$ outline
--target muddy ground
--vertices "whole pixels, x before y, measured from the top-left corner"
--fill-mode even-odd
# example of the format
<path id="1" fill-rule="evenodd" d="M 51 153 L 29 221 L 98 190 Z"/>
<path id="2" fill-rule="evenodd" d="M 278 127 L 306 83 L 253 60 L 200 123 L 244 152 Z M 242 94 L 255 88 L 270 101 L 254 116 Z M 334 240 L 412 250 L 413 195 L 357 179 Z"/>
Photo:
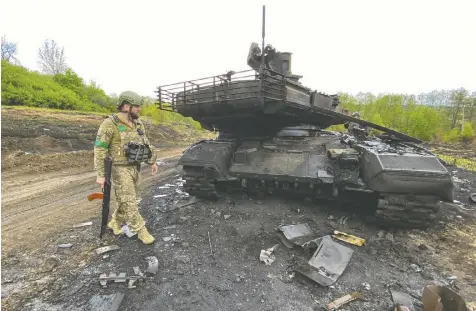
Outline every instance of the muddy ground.
<path id="1" fill-rule="evenodd" d="M 420 299 L 424 286 L 430 284 L 448 285 L 450 276 L 457 276 L 454 288 L 468 303 L 476 301 L 476 213 L 467 196 L 476 189 L 476 173 L 450 167 L 458 186 L 457 199 L 464 204 L 461 208 L 444 209 L 440 223 L 427 230 L 397 230 L 379 227 L 362 219 L 357 212 L 334 208 L 323 203 L 241 194 L 226 195 L 214 202 L 204 200 L 181 208 L 177 206 L 194 199 L 180 194 L 180 169 L 174 164 L 185 142 L 200 139 L 197 133 L 186 139 L 181 133 L 171 134 L 172 139 L 158 136 L 154 143 L 164 146 L 159 155 L 162 159 L 159 175 L 151 176 L 147 166 L 142 171 L 141 211 L 157 241 L 153 246 L 142 245 L 136 238 L 116 237 L 109 232 L 99 240 L 100 201 L 86 201 L 87 194 L 97 190 L 91 164 L 92 156 L 89 146 L 100 118 L 84 128 L 78 129 L 78 123 L 67 121 L 62 116 L 53 124 L 51 116 L 39 115 L 40 122 L 32 122 L 29 111 L 23 117 L 35 131 L 21 137 L 13 133 L 22 133 L 17 119 L 23 118 L 18 113 L 9 114 L 2 111 L 2 307 L 6 310 L 89 310 L 88 301 L 95 294 L 125 293 L 119 310 L 318 310 L 334 299 L 354 291 L 360 291 L 362 299 L 345 305 L 341 310 L 388 310 L 392 304 L 389 290 L 394 289 L 410 294 L 417 310 L 422 310 Z M 275 233 L 277 225 L 307 222 L 318 236 L 330 234 L 335 229 L 367 239 L 363 247 L 347 245 L 355 251 L 344 273 L 332 287 L 321 287 L 294 274 L 294 268 L 308 260 L 312 255 L 300 249 L 290 250 L 280 243 Z M 130 290 L 124 283 L 112 283 L 103 289 L 98 280 L 100 273 L 132 273 L 132 267 L 138 266 L 145 272 L 147 256 L 156 256 L 159 261 L 159 272 Z M 277 244 L 276 261 L 268 266 L 258 260 L 260 251 Z M 93 252 L 99 246 L 117 244 L 121 249 L 109 253 L 106 258 Z M 56 144 L 44 145 L 36 140 L 41 128 L 49 128 L 48 140 L 57 139 Z M 81 145 L 75 133 L 86 133 L 88 143 Z M 74 224 L 92 220 L 93 226 L 73 228 Z M 347 224 L 338 223 L 342 216 L 348 216 Z M 57 246 L 71 242 L 72 247 L 62 249 Z M 70 133 L 64 138 L 58 136 L 57 131 Z M 52 127 L 61 121 L 68 125 Z M 166 197 L 153 197 L 162 194 Z"/>

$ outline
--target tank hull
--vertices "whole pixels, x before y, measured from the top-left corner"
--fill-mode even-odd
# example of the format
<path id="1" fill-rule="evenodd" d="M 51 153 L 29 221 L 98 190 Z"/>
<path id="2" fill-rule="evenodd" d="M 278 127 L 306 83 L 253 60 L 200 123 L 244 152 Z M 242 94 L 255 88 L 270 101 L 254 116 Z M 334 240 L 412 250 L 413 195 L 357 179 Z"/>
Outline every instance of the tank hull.
<path id="1" fill-rule="evenodd" d="M 438 216 L 440 202 L 453 202 L 453 182 L 450 174 L 437 158 L 427 151 L 414 145 L 400 142 L 390 143 L 378 140 L 366 141 L 349 140 L 349 136 L 341 133 L 318 131 L 313 136 L 275 137 L 264 139 L 250 138 L 244 139 L 221 139 L 201 141 L 189 147 L 178 161 L 183 166 L 186 191 L 195 196 L 209 198 L 220 196 L 221 192 L 237 190 L 278 194 L 296 194 L 317 199 L 324 199 L 361 208 L 371 209 L 376 219 L 381 223 L 407 227 L 426 227 L 431 225 Z"/>

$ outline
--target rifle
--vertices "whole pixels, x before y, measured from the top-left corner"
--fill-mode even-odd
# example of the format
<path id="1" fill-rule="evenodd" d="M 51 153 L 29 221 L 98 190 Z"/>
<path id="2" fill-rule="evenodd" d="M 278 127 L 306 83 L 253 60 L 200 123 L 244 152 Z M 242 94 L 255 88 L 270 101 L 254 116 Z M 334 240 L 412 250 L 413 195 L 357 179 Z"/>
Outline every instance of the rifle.
<path id="1" fill-rule="evenodd" d="M 102 238 L 103 233 L 105 232 L 109 214 L 111 185 L 111 178 L 112 162 L 112 158 L 108 157 L 105 157 L 104 161 L 105 173 L 105 181 L 103 191 L 102 215 L 102 217 L 100 234 L 100 238 Z M 88 198 L 89 200 L 89 195 Z"/>

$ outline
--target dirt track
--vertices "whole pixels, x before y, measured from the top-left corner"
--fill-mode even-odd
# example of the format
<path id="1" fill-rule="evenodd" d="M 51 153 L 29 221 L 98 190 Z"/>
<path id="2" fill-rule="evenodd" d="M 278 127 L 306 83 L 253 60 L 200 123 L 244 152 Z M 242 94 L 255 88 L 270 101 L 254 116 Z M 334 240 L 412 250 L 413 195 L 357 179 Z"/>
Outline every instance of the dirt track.
<path id="1" fill-rule="evenodd" d="M 256 197 L 240 194 L 227 195 L 215 202 L 201 202 L 169 211 L 167 209 L 188 201 L 176 191 L 180 171 L 175 165 L 175 156 L 181 152 L 181 147 L 164 148 L 158 156 L 168 157 L 160 167 L 160 173 L 152 177 L 147 166 L 142 171 L 141 211 L 157 241 L 153 246 L 141 245 L 136 238 L 115 237 L 109 232 L 102 241 L 98 238 L 100 201 L 86 201 L 86 194 L 98 190 L 91 167 L 91 151 L 69 152 L 59 154 L 47 153 L 48 147 L 38 154 L 24 154 L 25 150 L 10 148 L 2 159 L 2 307 L 6 310 L 86 310 L 89 299 L 96 294 L 125 293 L 120 310 L 316 310 L 333 300 L 353 291 L 361 292 L 363 300 L 353 302 L 340 310 L 387 310 L 391 305 L 389 288 L 412 294 L 417 311 L 422 309 L 418 298 L 426 284 L 449 284 L 448 276 L 457 276 L 456 286 L 467 302 L 476 302 L 476 288 L 473 284 L 476 277 L 476 212 L 459 209 L 446 209 L 439 225 L 428 230 L 385 230 L 383 238 L 376 235 L 380 229 L 363 221 L 356 211 L 345 211 L 312 202 L 298 202 L 280 198 Z M 275 252 L 276 261 L 268 267 L 259 261 L 260 250 L 280 243 L 274 234 L 277 225 L 307 222 L 318 236 L 327 235 L 335 229 L 366 238 L 364 247 L 349 246 L 355 251 L 350 264 L 333 287 L 321 287 L 293 275 L 293 268 L 309 259 L 310 254 L 297 250 L 289 250 L 281 244 Z M 130 272 L 137 265 L 144 271 L 146 256 L 156 256 L 159 260 L 159 273 L 129 290 L 126 284 L 111 284 L 104 290 L 98 282 L 99 273 Z M 475 207 L 467 201 L 468 193 L 476 189 L 476 174 L 451 167 L 458 179 L 457 199 L 464 203 L 467 209 Z M 110 253 L 107 258 L 94 254 L 94 248 L 117 243 L 122 249 Z M 91 220 L 94 225 L 81 228 L 71 228 L 75 224 Z M 19 137 L 2 137 L 2 145 L 14 141 Z M 347 224 L 340 224 L 339 219 L 344 216 L 348 217 Z M 72 248 L 58 248 L 65 243 L 73 244 Z M 165 184 L 175 184 L 169 188 L 161 189 Z M 165 194 L 166 198 L 154 198 L 159 194 Z M 2 136 L 5 117 L 2 113 Z M 9 133 L 17 131 L 14 126 Z"/>

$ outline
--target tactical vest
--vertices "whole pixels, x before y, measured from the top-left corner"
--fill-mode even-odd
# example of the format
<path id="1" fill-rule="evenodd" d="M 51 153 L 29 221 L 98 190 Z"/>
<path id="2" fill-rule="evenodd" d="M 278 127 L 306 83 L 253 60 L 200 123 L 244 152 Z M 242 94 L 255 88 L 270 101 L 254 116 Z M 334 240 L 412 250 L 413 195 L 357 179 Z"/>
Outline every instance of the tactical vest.
<path id="1" fill-rule="evenodd" d="M 114 114 L 110 117 L 115 126 L 115 128 L 120 137 L 123 154 L 127 160 L 127 164 L 139 165 L 143 162 L 147 161 L 152 157 L 152 153 L 150 148 L 149 143 L 145 135 L 144 126 L 141 121 L 137 120 L 136 127 L 136 131 L 132 131 L 128 129 L 125 125 L 121 124 L 119 118 Z"/>

